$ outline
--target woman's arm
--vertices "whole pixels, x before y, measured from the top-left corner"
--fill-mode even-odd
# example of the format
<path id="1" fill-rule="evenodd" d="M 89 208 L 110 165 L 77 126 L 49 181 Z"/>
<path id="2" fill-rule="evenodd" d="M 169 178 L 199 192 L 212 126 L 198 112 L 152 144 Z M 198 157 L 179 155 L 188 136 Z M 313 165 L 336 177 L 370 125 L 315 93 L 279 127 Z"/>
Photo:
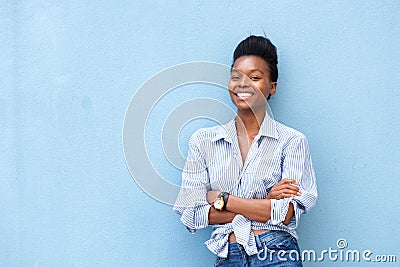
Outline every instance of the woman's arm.
<path id="1" fill-rule="evenodd" d="M 230 196 L 226 206 L 226 210 L 239 214 L 241 214 L 248 219 L 265 223 L 270 219 L 271 203 L 270 199 L 247 199 L 234 196 Z"/>
<path id="2" fill-rule="evenodd" d="M 271 217 L 271 203 L 270 199 L 281 199 L 283 198 L 301 194 L 294 180 L 289 179 L 285 179 L 272 187 L 266 199 L 247 199 L 234 196 L 231 195 L 226 206 L 226 211 L 219 211 L 212 207 L 209 212 L 209 224 L 221 224 L 231 222 L 236 214 L 241 214 L 251 220 L 262 222 L 267 222 Z M 288 225 L 294 214 L 293 204 L 290 204 L 283 224 Z M 209 191 L 207 194 L 207 200 L 211 205 L 221 191 Z"/>
<path id="3" fill-rule="evenodd" d="M 220 211 L 216 210 L 213 206 L 211 206 L 208 216 L 208 221 L 210 225 L 217 224 L 223 224 L 232 222 L 232 221 L 236 215 L 237 214 L 229 211 Z"/>
<path id="4" fill-rule="evenodd" d="M 211 207 L 209 211 L 208 220 L 209 224 L 223 224 L 232 222 L 237 213 L 236 213 L 229 211 L 219 211 L 217 210 L 213 207 Z M 291 204 L 290 202 L 288 211 L 284 221 L 283 224 L 288 225 L 290 222 L 294 214 L 294 208 L 292 202 Z M 253 220 L 261 222 L 265 220 L 265 222 L 269 220 L 270 216 L 270 214 L 268 214 L 264 217 L 256 214 L 256 216 L 261 216 L 258 218 L 254 218 Z"/>

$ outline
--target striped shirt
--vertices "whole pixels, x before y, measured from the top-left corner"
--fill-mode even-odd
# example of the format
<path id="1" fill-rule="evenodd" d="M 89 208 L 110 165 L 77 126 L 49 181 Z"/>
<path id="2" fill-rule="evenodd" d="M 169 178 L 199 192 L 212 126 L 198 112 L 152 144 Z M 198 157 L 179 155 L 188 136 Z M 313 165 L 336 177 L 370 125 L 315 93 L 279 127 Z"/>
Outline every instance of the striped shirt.
<path id="1" fill-rule="evenodd" d="M 306 137 L 301 133 L 274 120 L 266 115 L 257 135 L 251 145 L 244 163 L 241 158 L 235 123 L 236 118 L 226 124 L 197 130 L 190 139 L 187 160 L 182 175 L 182 186 L 173 209 L 180 217 L 182 222 L 191 233 L 208 226 L 208 214 L 211 206 L 206 200 L 206 193 L 210 190 L 223 191 L 242 198 L 255 199 L 266 198 L 270 188 L 284 178 L 297 180 L 302 195 L 278 200 L 271 199 L 271 218 L 265 223 L 250 220 L 238 213 L 231 223 L 212 225 L 213 231 L 210 239 L 205 243 L 209 250 L 220 257 L 226 258 L 228 253 L 228 238 L 230 233 L 234 232 L 237 242 L 244 247 L 248 255 L 257 254 L 255 238 L 251 229 L 284 230 L 297 239 L 296 229 L 300 219 L 300 215 L 307 212 L 315 205 L 317 197 L 317 188 L 308 145 Z M 290 202 L 294 207 L 295 215 L 287 226 L 283 224 Z"/>

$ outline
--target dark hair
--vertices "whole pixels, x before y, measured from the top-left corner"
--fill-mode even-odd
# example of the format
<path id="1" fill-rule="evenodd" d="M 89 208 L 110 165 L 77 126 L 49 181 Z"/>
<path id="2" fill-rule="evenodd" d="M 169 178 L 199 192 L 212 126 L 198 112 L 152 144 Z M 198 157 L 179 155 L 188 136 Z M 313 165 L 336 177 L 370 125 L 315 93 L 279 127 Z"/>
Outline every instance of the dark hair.
<path id="1" fill-rule="evenodd" d="M 254 56 L 258 56 L 262 58 L 266 61 L 268 68 L 270 72 L 270 77 L 273 82 L 277 82 L 278 76 L 278 70 L 277 66 L 278 62 L 277 53 L 276 47 L 273 45 L 269 39 L 261 36 L 250 35 L 250 36 L 240 42 L 236 48 L 233 55 L 233 62 L 232 66 L 237 59 L 242 56 L 248 56 L 252 55 Z"/>

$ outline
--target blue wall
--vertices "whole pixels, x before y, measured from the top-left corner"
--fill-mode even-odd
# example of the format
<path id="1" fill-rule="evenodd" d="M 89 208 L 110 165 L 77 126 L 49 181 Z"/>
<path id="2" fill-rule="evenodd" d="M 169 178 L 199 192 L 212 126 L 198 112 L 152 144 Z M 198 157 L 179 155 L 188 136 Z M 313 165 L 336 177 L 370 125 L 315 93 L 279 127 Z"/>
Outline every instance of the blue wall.
<path id="1" fill-rule="evenodd" d="M 276 119 L 305 133 L 308 137 L 317 176 L 320 196 L 316 207 L 303 218 L 299 231 L 301 248 L 319 251 L 335 246 L 338 238 L 346 238 L 349 249 L 370 250 L 377 254 L 396 254 L 399 263 L 400 234 L 398 230 L 400 154 L 398 137 L 400 129 L 400 4 L 396 1 L 366 1 L 208 1 L 95 1 L 1 1 L 0 13 L 0 266 L 211 266 L 214 259 L 203 244 L 210 234 L 209 228 L 190 236 L 169 206 L 158 202 L 143 192 L 132 179 L 125 163 L 122 142 L 122 129 L 125 112 L 137 88 L 153 75 L 167 67 L 189 61 L 211 61 L 230 64 L 232 51 L 238 42 L 249 34 L 267 34 L 279 49 L 280 75 L 278 91 L 270 103 Z M 173 170 L 159 153 L 157 144 L 147 148 L 163 173 L 171 173 L 171 181 L 179 181 L 179 172 Z M 179 141 L 183 154 L 187 148 L 187 137 L 196 128 L 211 122 L 199 120 L 187 126 Z M 305 264 L 307 266 L 332 266 L 331 261 Z M 228 102 L 228 98 L 219 91 L 214 96 Z M 345 267 L 351 263 L 337 263 Z M 152 127 L 157 126 L 155 117 Z"/>

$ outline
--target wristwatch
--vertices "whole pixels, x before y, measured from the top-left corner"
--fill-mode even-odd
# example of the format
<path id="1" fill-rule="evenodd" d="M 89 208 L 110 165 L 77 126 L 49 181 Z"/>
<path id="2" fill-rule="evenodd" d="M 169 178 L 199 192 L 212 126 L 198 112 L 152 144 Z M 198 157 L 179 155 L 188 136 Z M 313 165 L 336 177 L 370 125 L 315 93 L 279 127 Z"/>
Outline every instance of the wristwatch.
<path id="1" fill-rule="evenodd" d="M 222 211 L 226 209 L 226 207 L 228 200 L 230 194 L 227 192 L 223 192 L 219 193 L 216 199 L 213 204 L 214 208 L 220 211 Z"/>

